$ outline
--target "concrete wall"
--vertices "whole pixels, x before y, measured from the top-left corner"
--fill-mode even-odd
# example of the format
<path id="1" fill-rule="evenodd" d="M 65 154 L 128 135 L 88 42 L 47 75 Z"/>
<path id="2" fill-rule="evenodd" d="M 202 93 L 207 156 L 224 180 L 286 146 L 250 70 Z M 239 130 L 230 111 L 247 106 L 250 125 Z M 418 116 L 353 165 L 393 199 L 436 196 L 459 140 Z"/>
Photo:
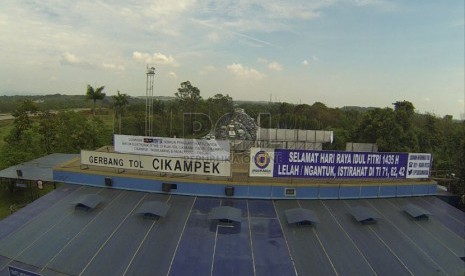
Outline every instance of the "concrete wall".
<path id="1" fill-rule="evenodd" d="M 353 143 L 349 142 L 351 143 L 346 143 L 346 151 L 355 152 L 378 152 L 378 147 L 376 144 L 368 143 Z"/>
<path id="2" fill-rule="evenodd" d="M 316 143 L 321 143 L 332 142 L 333 133 L 332 131 L 314 130 L 285 129 L 273 129 L 259 128 L 257 131 L 257 140 L 280 141 L 294 141 Z"/>

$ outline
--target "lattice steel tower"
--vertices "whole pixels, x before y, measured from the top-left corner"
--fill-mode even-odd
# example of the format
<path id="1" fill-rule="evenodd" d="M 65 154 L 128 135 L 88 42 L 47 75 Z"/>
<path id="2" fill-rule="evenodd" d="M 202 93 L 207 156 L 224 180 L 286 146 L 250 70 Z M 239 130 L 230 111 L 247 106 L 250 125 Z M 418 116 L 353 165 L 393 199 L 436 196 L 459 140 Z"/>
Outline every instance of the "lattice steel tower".
<path id="1" fill-rule="evenodd" d="M 150 69 L 147 65 L 147 71 L 146 76 L 147 74 L 146 87 L 146 107 L 145 128 L 145 136 L 152 136 L 153 114 L 153 88 L 155 72 L 155 67 L 150 67 Z"/>

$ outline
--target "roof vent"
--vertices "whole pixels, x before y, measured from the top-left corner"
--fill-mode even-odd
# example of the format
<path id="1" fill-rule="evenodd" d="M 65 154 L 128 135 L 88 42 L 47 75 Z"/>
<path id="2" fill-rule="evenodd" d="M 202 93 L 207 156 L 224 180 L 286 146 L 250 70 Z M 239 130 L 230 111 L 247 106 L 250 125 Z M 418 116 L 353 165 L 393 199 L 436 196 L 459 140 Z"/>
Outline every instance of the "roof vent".
<path id="1" fill-rule="evenodd" d="M 157 219 L 161 217 L 166 217 L 166 213 L 167 215 L 169 208 L 170 210 L 170 206 L 169 204 L 165 202 L 155 201 L 146 201 L 139 207 L 136 213 L 143 215 L 144 217 L 151 218 L 155 218 Z"/>
<path id="2" fill-rule="evenodd" d="M 102 196 L 95 194 L 88 194 L 81 196 L 75 203 L 75 208 L 81 209 L 85 209 L 87 211 L 94 209 L 102 202 L 103 202 L 104 198 Z"/>
<path id="3" fill-rule="evenodd" d="M 218 234 L 239 234 L 241 231 L 241 219 L 242 213 L 241 209 L 239 209 L 229 206 L 221 206 L 212 208 L 209 214 L 209 220 L 211 220 L 210 231 L 215 232 Z"/>
<path id="4" fill-rule="evenodd" d="M 230 223 L 237 222 L 241 222 L 241 210 L 233 207 L 227 206 L 221 206 L 217 207 L 213 207 L 209 215 L 209 219 L 212 220 L 218 220 L 219 222 Z"/>
<path id="5" fill-rule="evenodd" d="M 287 219 L 288 224 L 305 225 L 313 225 L 319 222 L 318 218 L 312 210 L 301 208 L 296 208 L 292 209 L 285 210 L 285 214 Z"/>
<path id="6" fill-rule="evenodd" d="M 423 220 L 421 219 L 428 220 L 429 218 L 430 213 L 429 213 L 423 209 L 418 206 L 414 204 L 408 204 L 404 206 L 403 205 L 403 210 L 413 218 L 417 220 Z"/>
<path id="7" fill-rule="evenodd" d="M 360 206 L 355 206 L 357 207 L 352 207 L 350 212 L 355 219 L 362 224 L 369 224 L 376 223 L 376 222 L 379 218 L 372 210 L 366 207 Z"/>

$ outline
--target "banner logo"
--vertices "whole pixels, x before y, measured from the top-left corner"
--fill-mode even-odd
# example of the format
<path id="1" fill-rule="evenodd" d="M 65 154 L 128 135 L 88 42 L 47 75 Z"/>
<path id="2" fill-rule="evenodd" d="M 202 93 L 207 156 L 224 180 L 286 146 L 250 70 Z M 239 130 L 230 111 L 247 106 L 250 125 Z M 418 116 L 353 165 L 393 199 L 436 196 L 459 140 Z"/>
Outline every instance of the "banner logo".
<path id="1" fill-rule="evenodd" d="M 265 169 L 269 164 L 271 159 L 269 155 L 266 151 L 262 150 L 256 153 L 254 157 L 254 161 L 256 166 L 261 169 Z"/>

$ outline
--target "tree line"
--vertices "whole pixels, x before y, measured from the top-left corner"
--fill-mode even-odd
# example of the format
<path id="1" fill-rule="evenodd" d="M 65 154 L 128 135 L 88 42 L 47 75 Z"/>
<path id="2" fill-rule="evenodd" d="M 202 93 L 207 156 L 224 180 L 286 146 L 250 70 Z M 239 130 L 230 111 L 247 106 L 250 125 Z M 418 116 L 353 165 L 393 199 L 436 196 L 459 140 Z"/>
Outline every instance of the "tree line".
<path id="1" fill-rule="evenodd" d="M 455 120 L 450 116 L 439 117 L 433 114 L 417 114 L 413 103 L 406 101 L 396 101 L 392 107 L 380 108 L 358 108 L 354 107 L 338 108 L 327 107 L 324 103 L 303 104 L 251 102 L 235 102 L 229 94 L 218 93 L 206 99 L 201 96 L 200 89 L 186 81 L 180 84 L 172 99 L 165 100 L 155 99 L 153 103 L 153 136 L 172 137 L 197 137 L 208 133 L 224 115 L 233 112 L 235 108 L 241 108 L 254 119 L 258 118 L 259 114 L 270 114 L 259 121 L 262 127 L 297 129 L 330 130 L 334 131 L 334 143 L 324 145 L 324 149 L 335 150 L 344 150 L 347 142 L 376 143 L 380 152 L 420 152 L 433 153 L 433 170 L 444 172 L 449 177 L 454 176 L 465 180 L 465 122 Z M 4 146 L 0 150 L 0 167 L 9 166 L 53 152 L 78 153 L 80 149 L 93 149 L 112 143 L 112 134 L 117 133 L 132 135 L 145 135 L 145 99 L 131 97 L 119 91 L 109 98 L 104 94 L 104 86 L 95 88 L 88 85 L 85 95 L 87 103 L 81 95 L 79 108 L 83 106 L 92 108 L 92 114 L 64 110 L 56 113 L 49 112 L 50 107 L 47 103 L 47 96 L 42 96 L 43 103 L 24 98 L 20 98 L 20 104 L 15 104 L 13 128 L 6 138 Z M 108 108 L 113 119 L 113 127 L 106 126 L 96 111 L 102 107 Z M 66 100 L 66 105 L 71 105 L 70 101 Z M 76 96 L 62 96 L 66 98 Z"/>

